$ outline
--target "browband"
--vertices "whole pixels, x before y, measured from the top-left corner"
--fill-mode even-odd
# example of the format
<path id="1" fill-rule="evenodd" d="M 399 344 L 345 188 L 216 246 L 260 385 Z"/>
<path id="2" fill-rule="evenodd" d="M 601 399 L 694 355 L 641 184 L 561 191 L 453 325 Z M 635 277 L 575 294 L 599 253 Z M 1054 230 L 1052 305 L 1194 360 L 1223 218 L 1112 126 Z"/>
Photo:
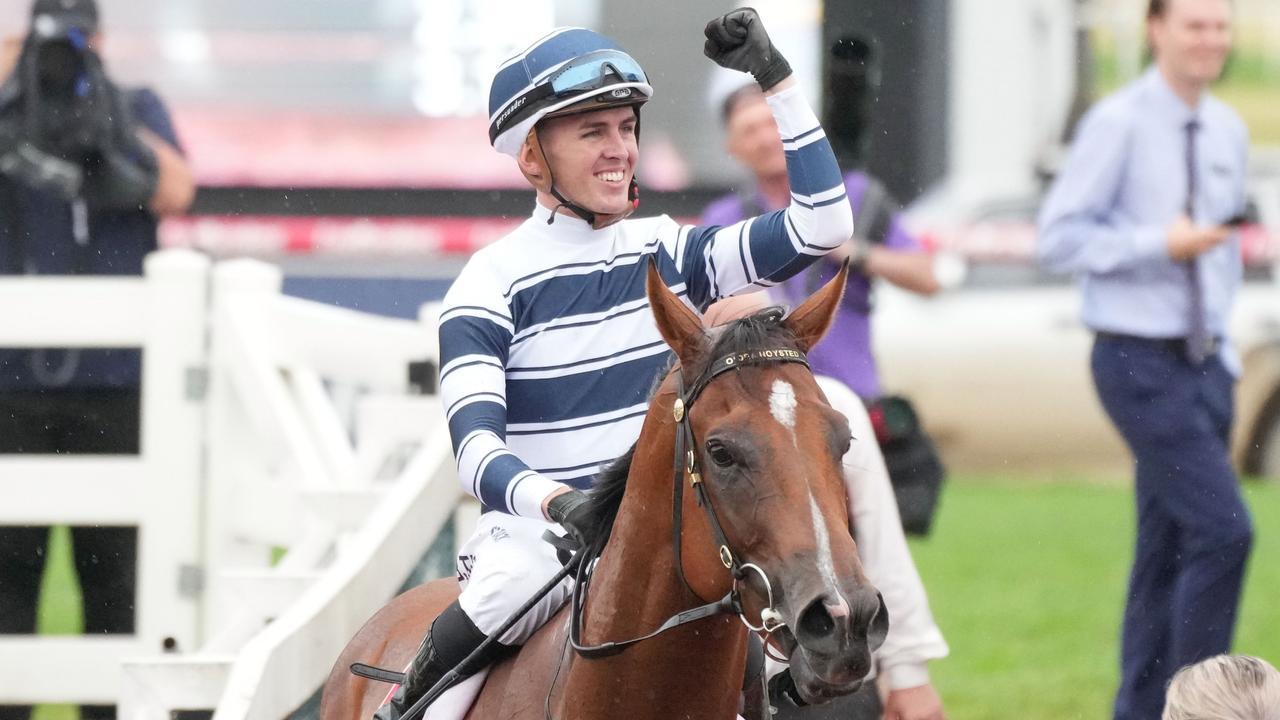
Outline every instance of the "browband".
<path id="1" fill-rule="evenodd" d="M 731 354 L 723 357 L 709 365 L 681 399 L 686 411 L 711 381 L 721 374 L 741 366 L 765 363 L 793 362 L 809 367 L 806 355 L 799 350 L 787 348 L 757 350 Z"/>

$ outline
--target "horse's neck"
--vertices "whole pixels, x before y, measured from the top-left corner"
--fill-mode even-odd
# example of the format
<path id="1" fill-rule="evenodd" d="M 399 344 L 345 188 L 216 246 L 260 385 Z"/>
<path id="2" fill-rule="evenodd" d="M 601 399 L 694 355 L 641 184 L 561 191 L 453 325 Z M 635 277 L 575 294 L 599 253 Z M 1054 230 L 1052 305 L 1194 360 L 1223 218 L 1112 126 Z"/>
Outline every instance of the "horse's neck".
<path id="1" fill-rule="evenodd" d="M 644 433 L 636 449 L 626 491 L 608 544 L 596 566 L 584 615 L 583 638 L 586 644 L 626 640 L 649 633 L 672 615 L 704 603 L 687 590 L 676 570 L 672 548 L 671 468 L 674 430 L 669 423 L 658 423 L 657 439 L 646 443 L 653 432 Z M 735 617 L 720 615 L 686 625 L 640 643 L 609 659 L 575 660 L 563 697 L 568 717 L 574 716 L 571 708 L 594 694 L 604 707 L 625 708 L 628 718 L 664 717 L 735 718 L 745 652 L 745 632 Z M 656 423 L 647 421 L 646 432 Z"/>

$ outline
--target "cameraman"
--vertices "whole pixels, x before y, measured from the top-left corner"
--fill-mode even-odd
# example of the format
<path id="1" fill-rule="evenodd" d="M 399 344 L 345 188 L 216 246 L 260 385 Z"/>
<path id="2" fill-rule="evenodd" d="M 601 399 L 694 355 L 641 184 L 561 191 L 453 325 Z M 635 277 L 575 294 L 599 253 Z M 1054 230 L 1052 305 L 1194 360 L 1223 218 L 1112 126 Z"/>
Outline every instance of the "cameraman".
<path id="1" fill-rule="evenodd" d="M 19 44 L 7 40 L 0 51 L 0 275 L 141 275 L 144 256 L 155 249 L 157 217 L 186 211 L 194 196 L 194 184 L 164 105 L 150 89 L 123 89 L 108 79 L 99 57 L 98 13 L 94 0 L 34 0 L 30 32 Z M 139 451 L 141 351 L 131 349 L 4 348 L 0 350 L 0 453 L 66 453 L 135 454 Z M 136 528 L 119 527 L 72 527 L 75 564 L 83 594 L 85 634 L 135 632 Z M 0 634 L 35 633 L 37 600 L 46 553 L 48 527 L 0 527 Z M 29 706 L 0 706 L 0 720 L 28 718 Z M 112 706 L 84 706 L 81 718 L 114 718 Z M 33 489 L 5 486 L 3 493 L 29 492 Z"/>

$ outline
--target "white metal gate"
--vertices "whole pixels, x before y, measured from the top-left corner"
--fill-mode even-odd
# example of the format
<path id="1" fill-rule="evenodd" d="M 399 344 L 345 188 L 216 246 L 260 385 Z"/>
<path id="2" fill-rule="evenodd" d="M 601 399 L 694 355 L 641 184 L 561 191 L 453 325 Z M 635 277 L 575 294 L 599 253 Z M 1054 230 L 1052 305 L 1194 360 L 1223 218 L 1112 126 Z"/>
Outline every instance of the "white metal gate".
<path id="1" fill-rule="evenodd" d="M 5 457 L 0 460 L 0 524 L 114 524 L 139 526 L 137 634 L 123 637 L 0 636 L 6 673 L 0 675 L 0 703 L 118 702 L 120 718 L 169 718 L 173 709 L 216 709 L 216 718 L 283 718 L 315 691 L 344 643 L 373 611 L 390 597 L 453 512 L 460 498 L 446 426 L 436 397 L 410 391 L 408 363 L 437 360 L 434 312 L 426 307 L 419 323 L 378 317 L 283 296 L 279 269 L 250 259 L 213 263 L 189 250 L 165 250 L 148 257 L 144 278 L 19 278 L 0 280 L 0 346 L 143 347 L 142 453 L 135 457 Z M 468 528 L 475 506 L 461 506 Z"/>

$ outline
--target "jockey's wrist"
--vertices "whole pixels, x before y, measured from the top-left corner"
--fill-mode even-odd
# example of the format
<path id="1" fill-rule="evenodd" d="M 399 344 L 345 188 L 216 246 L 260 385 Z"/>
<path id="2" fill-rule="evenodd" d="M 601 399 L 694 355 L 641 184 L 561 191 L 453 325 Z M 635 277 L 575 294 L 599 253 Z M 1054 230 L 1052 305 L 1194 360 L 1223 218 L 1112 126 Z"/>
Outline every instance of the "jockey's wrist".
<path id="1" fill-rule="evenodd" d="M 543 500 L 541 506 L 542 515 L 545 520 L 553 521 L 549 513 L 549 506 L 551 501 L 556 497 L 569 492 L 573 489 L 566 485 L 561 485 L 548 494 Z"/>
<path id="2" fill-rule="evenodd" d="M 902 690 L 930 684 L 929 672 L 926 663 L 920 663 L 908 662 L 885 667 L 881 671 L 885 676 L 888 686 L 892 690 Z"/>
<path id="3" fill-rule="evenodd" d="M 787 76 L 763 92 L 767 96 L 771 96 L 778 95 L 797 86 L 797 82 L 792 74 Z"/>

